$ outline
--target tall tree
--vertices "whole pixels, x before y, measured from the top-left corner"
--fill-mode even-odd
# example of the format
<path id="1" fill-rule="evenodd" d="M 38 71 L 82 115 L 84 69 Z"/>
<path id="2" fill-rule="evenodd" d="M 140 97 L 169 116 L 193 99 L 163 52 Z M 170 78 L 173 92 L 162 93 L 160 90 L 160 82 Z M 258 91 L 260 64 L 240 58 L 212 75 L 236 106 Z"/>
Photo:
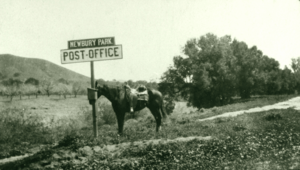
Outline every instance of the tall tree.
<path id="1" fill-rule="evenodd" d="M 246 43 L 237 41 L 238 40 L 234 40 L 231 45 L 233 51 L 233 55 L 236 57 L 237 61 L 237 73 L 236 73 L 238 81 L 238 88 L 241 98 L 250 98 L 251 91 L 253 88 L 256 77 L 255 76 L 257 72 L 258 72 L 257 67 L 258 62 L 256 52 L 257 54 L 257 50 L 256 47 L 251 47 L 253 48 L 249 49 Z"/>
<path id="2" fill-rule="evenodd" d="M 296 58 L 292 58 L 291 67 L 293 71 L 295 83 L 296 83 L 295 87 L 295 91 L 296 89 L 299 93 L 300 91 L 300 57 Z"/>
<path id="3" fill-rule="evenodd" d="M 295 88 L 296 84 L 295 77 L 294 77 L 292 72 L 286 65 L 285 67 L 281 72 L 282 85 L 281 90 L 280 89 L 281 94 L 290 94 L 294 93 Z"/>
<path id="4" fill-rule="evenodd" d="M 230 36 L 226 36 L 219 38 L 212 34 L 207 34 L 198 40 L 194 39 L 188 41 L 183 50 L 187 58 L 179 56 L 173 58 L 174 66 L 169 67 L 162 77 L 162 81 L 160 84 L 160 90 L 167 86 L 170 93 L 178 91 L 182 97 L 188 100 L 189 104 L 198 108 L 205 107 L 210 107 L 216 105 L 221 105 L 230 102 L 231 98 L 235 93 L 236 82 L 236 78 L 235 74 L 236 70 L 236 60 L 230 46 L 232 40 Z"/>

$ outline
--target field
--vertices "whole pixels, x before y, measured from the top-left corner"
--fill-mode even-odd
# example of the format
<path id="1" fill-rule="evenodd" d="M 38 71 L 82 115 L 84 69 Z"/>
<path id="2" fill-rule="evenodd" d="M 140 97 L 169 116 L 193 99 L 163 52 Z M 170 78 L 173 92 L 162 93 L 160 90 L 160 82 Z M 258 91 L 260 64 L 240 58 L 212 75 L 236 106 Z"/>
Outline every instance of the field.
<path id="1" fill-rule="evenodd" d="M 64 99 L 57 96 L 41 96 L 37 98 L 14 98 L 11 103 L 7 97 L 0 98 L 1 123 L 0 128 L 0 159 L 23 154 L 38 151 L 35 155 L 20 161 L 1 165 L 0 169 L 85 169 L 89 168 L 102 169 L 279 169 L 300 168 L 296 162 L 299 161 L 300 131 L 300 124 L 299 111 L 291 109 L 277 110 L 241 115 L 236 117 L 220 118 L 213 120 L 201 122 L 196 120 L 228 112 L 273 104 L 277 102 L 286 100 L 296 96 L 267 96 L 245 101 L 239 101 L 234 104 L 208 109 L 197 109 L 189 107 L 183 102 L 178 102 L 173 113 L 164 121 L 162 132 L 155 133 L 155 122 L 150 112 L 146 109 L 132 115 L 127 113 L 123 136 L 118 136 L 115 116 L 109 102 L 104 98 L 100 98 L 97 102 L 97 107 L 99 138 L 93 139 L 91 109 L 86 96 L 71 97 Z M 110 146 L 124 146 L 118 154 L 113 154 L 108 151 L 90 155 L 84 153 L 84 149 L 97 147 L 104 148 Z M 195 136 L 210 137 L 212 140 L 193 140 L 186 142 L 178 142 L 178 137 L 197 137 Z M 162 142 L 156 145 L 144 141 L 157 141 L 159 139 L 176 141 L 170 143 Z M 73 158 L 64 158 L 61 154 L 62 150 L 75 154 Z M 133 145 L 139 141 L 146 144 L 137 146 Z M 60 155 L 60 159 L 56 159 L 55 155 Z M 130 144 L 125 147 L 126 143 Z"/>

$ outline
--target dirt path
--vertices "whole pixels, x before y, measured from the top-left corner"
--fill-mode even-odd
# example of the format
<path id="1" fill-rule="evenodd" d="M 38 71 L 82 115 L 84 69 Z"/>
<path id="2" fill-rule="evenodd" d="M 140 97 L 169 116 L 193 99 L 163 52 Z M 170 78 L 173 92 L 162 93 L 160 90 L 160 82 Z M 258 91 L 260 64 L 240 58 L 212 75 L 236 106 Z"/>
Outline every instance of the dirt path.
<path id="1" fill-rule="evenodd" d="M 292 108 L 296 110 L 300 110 L 300 97 L 296 97 L 289 100 L 282 102 L 271 105 L 264 106 L 262 107 L 258 107 L 247 110 L 243 110 L 232 112 L 223 113 L 223 114 L 207 118 L 203 119 L 200 119 L 196 121 L 201 121 L 210 120 L 222 117 L 226 117 L 235 116 L 242 114 L 247 113 L 259 112 L 266 111 L 274 109 L 283 109 Z"/>

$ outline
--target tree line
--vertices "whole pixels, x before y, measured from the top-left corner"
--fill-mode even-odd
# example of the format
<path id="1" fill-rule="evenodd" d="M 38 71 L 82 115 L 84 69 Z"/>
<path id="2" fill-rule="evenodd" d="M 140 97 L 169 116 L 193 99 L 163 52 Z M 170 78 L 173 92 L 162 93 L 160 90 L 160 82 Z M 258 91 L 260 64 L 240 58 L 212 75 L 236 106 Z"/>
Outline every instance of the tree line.
<path id="1" fill-rule="evenodd" d="M 255 46 L 250 47 L 243 41 L 234 40 L 229 36 L 218 37 L 209 33 L 197 39 L 196 38 L 188 40 L 184 46 L 183 50 L 184 56 L 177 56 L 173 57 L 173 63 L 162 76 L 159 85 L 159 90 L 165 95 L 170 98 L 175 99 L 181 98 L 187 100 L 189 105 L 200 108 L 204 108 L 222 105 L 230 103 L 234 96 L 239 96 L 243 99 L 249 98 L 253 95 L 269 95 L 290 94 L 300 90 L 300 58 L 292 58 L 291 65 L 292 70 L 287 67 L 280 69 L 279 62 L 274 59 L 267 56 Z"/>
<path id="2" fill-rule="evenodd" d="M 40 81 L 34 78 L 29 78 L 24 81 L 21 80 L 17 78 L 16 74 L 15 73 L 13 78 L 8 78 L 1 81 L 0 86 L 0 93 L 2 96 L 6 96 L 10 98 L 11 102 L 12 101 L 14 97 L 18 97 L 22 100 L 22 96 L 26 96 L 29 98 L 34 95 L 37 99 L 39 95 L 47 95 L 48 97 L 51 95 L 58 95 L 59 97 L 63 96 L 65 98 L 69 95 L 74 95 L 75 98 L 78 95 L 86 94 L 86 87 L 83 82 L 77 81 L 68 81 L 62 78 L 56 81 L 44 79 Z"/>
<path id="3" fill-rule="evenodd" d="M 156 81 L 151 81 L 149 82 L 145 80 L 141 80 L 133 81 L 134 80 L 121 81 L 123 82 L 119 81 L 115 80 L 115 79 L 111 81 L 106 81 L 103 79 L 98 79 L 97 81 L 99 86 L 105 85 L 117 87 L 121 87 L 125 85 L 126 84 L 130 86 L 132 88 L 136 88 L 140 85 L 144 85 L 146 88 L 153 89 L 158 89 L 158 83 L 154 82 Z"/>
<path id="4" fill-rule="evenodd" d="M 60 97 L 62 96 L 67 99 L 67 95 L 76 97 L 78 95 L 87 95 L 87 87 L 90 87 L 90 82 L 70 81 L 66 80 L 62 78 L 56 81 L 46 79 L 40 80 L 33 78 L 29 78 L 23 81 L 19 79 L 20 73 L 15 73 L 13 78 L 6 78 L 0 81 L 0 95 L 9 97 L 11 101 L 16 97 L 23 98 L 21 97 L 26 96 L 29 98 L 34 95 L 36 99 L 40 95 L 45 95 L 49 97 L 51 95 L 57 95 Z M 97 80 L 99 85 L 119 86 L 120 87 L 126 84 L 130 85 L 132 88 L 136 88 L 138 85 L 142 84 L 149 88 L 157 89 L 158 86 L 156 82 L 148 82 L 143 80 L 135 81 L 129 80 L 125 82 L 121 82 L 116 80 L 109 81 L 105 81 L 104 79 Z"/>

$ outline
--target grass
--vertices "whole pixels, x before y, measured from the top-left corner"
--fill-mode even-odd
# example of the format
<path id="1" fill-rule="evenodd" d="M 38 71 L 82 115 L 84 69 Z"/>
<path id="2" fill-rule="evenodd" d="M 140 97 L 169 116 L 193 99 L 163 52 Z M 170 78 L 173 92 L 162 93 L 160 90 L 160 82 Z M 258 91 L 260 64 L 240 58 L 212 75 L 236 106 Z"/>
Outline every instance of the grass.
<path id="1" fill-rule="evenodd" d="M 170 138 L 177 136 L 188 136 L 210 134 L 214 137 L 212 141 L 201 141 L 195 140 L 185 143 L 176 143 L 155 145 L 151 145 L 141 148 L 132 147 L 127 149 L 122 155 L 115 157 L 109 157 L 102 160 L 96 157 L 90 160 L 90 163 L 95 160 L 99 161 L 95 168 L 110 169 L 257 169 L 261 168 L 272 169 L 281 169 L 300 168 L 299 164 L 297 163 L 300 159 L 300 150 L 298 149 L 300 145 L 300 124 L 299 111 L 291 109 L 285 110 L 275 110 L 264 112 L 247 114 L 232 118 L 227 118 L 223 120 L 213 120 L 199 123 L 193 122 L 177 128 L 164 129 L 168 133 Z M 281 118 L 276 117 L 274 120 L 274 115 L 280 115 Z M 139 136 L 142 137 L 141 133 Z"/>
<path id="2" fill-rule="evenodd" d="M 197 169 L 202 167 L 238 169 L 242 168 L 256 168 L 262 164 L 269 166 L 292 166 L 294 159 L 298 159 L 298 150 L 292 150 L 294 146 L 300 145 L 299 135 L 300 129 L 298 116 L 299 112 L 291 109 L 247 114 L 229 118 L 219 118 L 214 120 L 202 122 L 194 121 L 197 116 L 219 114 L 223 112 L 233 111 L 270 104 L 287 99 L 286 96 L 279 98 L 262 98 L 252 101 L 208 109 L 197 110 L 193 108 L 187 108 L 183 102 L 177 104 L 174 112 L 164 124 L 163 129 L 159 134 L 155 133 L 155 120 L 149 111 L 145 109 L 134 115 L 127 114 L 124 130 L 124 136 L 117 137 L 117 128 L 115 116 L 109 103 L 106 99 L 102 98 L 97 102 L 98 110 L 99 138 L 93 139 L 91 109 L 85 96 L 80 96 L 76 98 L 60 99 L 56 96 L 25 100 L 15 100 L 11 103 L 7 103 L 4 98 L 0 104 L 2 106 L 0 130 L 0 158 L 21 154 L 38 145 L 51 145 L 58 142 L 58 147 L 69 147 L 74 151 L 83 146 L 105 145 L 155 139 L 173 139 L 178 137 L 199 136 L 211 136 L 215 139 L 207 142 L 199 141 L 192 141 L 188 143 L 181 143 L 150 146 L 142 148 L 130 148 L 119 157 L 94 157 L 91 161 L 97 160 L 95 167 L 107 167 L 113 169 L 148 169 L 161 167 L 185 169 Z M 38 154 L 39 160 L 53 152 L 49 150 Z M 71 164 L 62 168 L 67 169 L 75 166 Z M 284 159 L 281 162 L 277 162 L 281 155 Z M 37 159 L 29 158 L 28 162 L 33 162 Z M 293 143 L 289 142 L 291 135 Z M 253 149 L 264 152 L 254 152 Z M 274 156 L 276 153 L 279 157 Z"/>

